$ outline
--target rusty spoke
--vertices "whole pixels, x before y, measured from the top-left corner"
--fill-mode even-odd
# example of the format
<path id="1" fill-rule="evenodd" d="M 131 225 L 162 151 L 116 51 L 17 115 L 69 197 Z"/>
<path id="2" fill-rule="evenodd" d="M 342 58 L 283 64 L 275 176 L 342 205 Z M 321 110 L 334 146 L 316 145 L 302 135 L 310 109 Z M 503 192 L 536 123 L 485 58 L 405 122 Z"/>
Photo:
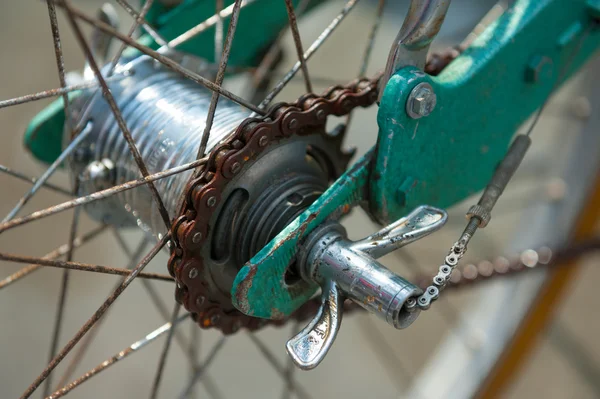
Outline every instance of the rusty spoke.
<path id="1" fill-rule="evenodd" d="M 256 346 L 265 358 L 272 366 L 274 370 L 278 373 L 281 378 L 285 379 L 285 367 L 279 363 L 277 359 L 264 343 L 253 333 L 249 333 L 248 336 Z M 306 399 L 312 398 L 311 397 L 306 390 L 292 379 L 287 380 L 288 385 L 289 383 L 290 388 L 294 390 L 298 397 Z"/>
<path id="2" fill-rule="evenodd" d="M 33 184 L 37 183 L 37 179 L 26 175 L 19 172 L 11 169 L 3 165 L 0 165 L 0 172 L 2 172 L 26 182 Z M 64 195 L 71 197 L 73 196 L 72 192 L 47 182 L 42 184 L 42 187 Z"/>
<path id="3" fill-rule="evenodd" d="M 138 351 L 164 334 L 169 332 L 180 323 L 188 318 L 189 313 L 178 318 L 173 322 L 169 322 L 148 334 L 143 338 L 135 342 L 126 348 L 107 359 L 72 382 L 51 394 L 45 399 L 56 399 L 61 397 L 72 391 L 75 388 L 114 364 Z"/>
<path id="4" fill-rule="evenodd" d="M 386 0 L 379 0 L 376 15 L 370 30 L 366 46 L 363 53 L 361 65 L 359 69 L 358 78 L 361 78 L 365 76 L 367 71 L 368 65 L 371 57 L 372 51 L 374 44 L 381 22 L 386 3 Z M 347 129 L 350 124 L 352 117 L 353 113 L 351 111 L 346 117 L 345 125 Z"/>
<path id="5" fill-rule="evenodd" d="M 215 17 L 217 18 L 215 26 L 214 44 L 215 48 L 215 64 L 219 60 L 221 60 L 223 48 L 223 38 L 224 32 L 223 23 L 223 19 L 220 14 L 224 6 L 224 0 L 215 0 L 216 5 L 215 10 Z M 235 7 L 232 12 L 232 15 L 235 14 Z"/>
<path id="6" fill-rule="evenodd" d="M 77 18 L 107 33 L 128 44 L 128 45 L 153 58 L 162 64 L 175 71 L 194 82 L 201 84 L 210 90 L 215 91 L 237 103 L 261 115 L 265 115 L 265 111 L 258 108 L 245 100 L 221 87 L 216 85 L 209 80 L 183 67 L 176 62 L 156 51 L 139 43 L 114 29 L 109 25 L 87 15 L 76 8 L 69 6 L 71 13 Z M 64 0 L 62 3 L 56 3 L 58 6 L 66 8 Z"/>
<path id="7" fill-rule="evenodd" d="M 0 289 L 2 289 L 43 267 L 42 265 L 33 263 L 23 268 L 0 281 Z M 73 240 L 73 247 L 76 248 L 90 241 L 106 230 L 107 226 L 103 225 L 93 230 L 82 236 L 78 237 Z M 68 253 L 71 245 L 65 244 L 61 246 L 45 255 L 42 259 L 55 259 Z"/>
<path id="8" fill-rule="evenodd" d="M 131 271 L 127 269 L 104 266 L 70 261 L 64 261 L 52 259 L 48 259 L 4 253 L 0 253 L 0 260 L 19 263 L 25 263 L 67 269 L 76 270 L 106 274 L 126 276 L 130 275 Z M 139 273 L 139 277 L 154 280 L 172 282 L 174 281 L 172 277 L 168 275 L 156 273 Z"/>
<path id="9" fill-rule="evenodd" d="M 301 69 L 304 77 L 306 90 L 308 94 L 313 92 L 311 81 L 309 75 L 307 66 L 299 30 L 298 29 L 296 16 L 293 5 L 292 0 L 285 0 L 289 22 L 291 32 L 293 37 L 296 50 Z"/>
<path id="10" fill-rule="evenodd" d="M 16 205 L 3 220 L 1 226 L 9 223 L 14 218 L 24 205 L 28 203 L 31 199 L 53 174 L 63 162 L 78 146 L 87 136 L 91 130 L 91 124 L 86 124 L 86 127 L 75 137 L 61 154 L 48 168 L 18 202 Z"/>
<path id="11" fill-rule="evenodd" d="M 281 396 L 282 399 L 290 399 L 293 392 L 293 378 L 296 367 L 292 358 L 288 356 L 283 378 L 285 383 L 284 385 L 284 389 Z M 300 328 L 300 324 L 298 320 L 295 320 L 291 330 L 292 332 L 291 336 L 295 336 L 299 332 Z"/>
<path id="12" fill-rule="evenodd" d="M 188 384 L 183 391 L 179 398 L 182 399 L 189 397 L 194 385 L 204 377 L 208 368 L 215 358 L 218 353 L 223 347 L 225 343 L 227 338 L 226 336 L 222 336 L 213 347 L 202 364 L 196 368 L 193 376 L 190 380 Z"/>
<path id="13" fill-rule="evenodd" d="M 169 353 L 175 330 L 174 326 L 173 328 L 170 328 L 168 335 L 162 350 L 157 369 L 153 383 L 151 392 L 150 397 L 152 399 L 156 399 L 157 397 L 164 368 L 168 354 Z M 171 320 L 171 325 L 175 326 L 175 321 L 177 320 L 179 313 L 181 309 L 181 303 L 176 302 L 172 313 Z"/>
<path id="14" fill-rule="evenodd" d="M 365 337 L 365 342 L 370 345 L 378 360 L 382 365 L 392 383 L 394 384 L 400 394 L 403 387 L 407 386 L 413 377 L 409 368 L 405 367 L 400 358 L 396 353 L 396 349 L 386 341 L 385 337 L 377 327 L 364 323 L 358 323 L 359 329 Z"/>
<path id="15" fill-rule="evenodd" d="M 13 106 L 57 96 L 61 96 L 68 93 L 85 89 L 98 87 L 98 83 L 94 81 L 86 82 L 81 83 L 64 87 L 41 91 L 36 93 L 29 94 L 22 96 L 0 101 L 0 109 Z M 107 81 L 113 82 L 123 78 L 119 76 L 114 76 L 116 77 L 107 78 Z"/>
<path id="16" fill-rule="evenodd" d="M 47 4 L 53 40 L 56 62 L 58 71 L 59 81 L 60 84 L 63 89 L 67 86 L 65 76 L 65 68 L 62 50 L 62 46 L 57 19 L 55 6 L 53 2 L 49 1 Z M 65 117 L 65 125 L 71 128 L 71 124 L 69 116 L 69 102 L 68 95 L 66 92 L 62 94 Z M 75 134 L 71 129 L 71 136 Z"/>
<path id="17" fill-rule="evenodd" d="M 72 14 L 69 3 L 65 0 L 63 3 L 65 7 L 67 18 L 92 70 L 98 81 L 102 89 L 103 97 L 109 106 L 118 125 L 124 137 L 127 142 L 131 153 L 143 177 L 147 177 L 149 174 L 147 167 L 142 157 L 137 148 L 121 112 L 106 82 L 103 77 L 86 40 L 77 22 Z M 170 228 L 170 218 L 162 200 L 154 184 L 150 181 L 147 185 L 157 206 L 167 230 Z"/>
<path id="18" fill-rule="evenodd" d="M 341 11 L 336 17 L 303 54 L 303 59 L 308 60 L 330 36 L 348 14 L 354 7 L 359 0 L 349 0 Z M 259 105 L 260 110 L 264 110 L 281 91 L 296 74 L 301 67 L 301 62 L 297 61 L 295 65 L 290 70 L 275 86 L 272 90 Z"/>
<path id="19" fill-rule="evenodd" d="M 46 217 L 80 206 L 106 198 L 121 192 L 135 188 L 142 185 L 180 173 L 187 170 L 196 168 L 206 163 L 206 157 L 199 160 L 150 175 L 146 177 L 134 180 L 103 190 L 91 194 L 58 204 L 54 206 L 38 211 L 20 218 L 16 218 L 8 222 L 0 224 L 0 233 L 15 227 Z"/>
<path id="20" fill-rule="evenodd" d="M 142 271 L 147 265 L 165 245 L 170 238 L 170 233 L 167 233 L 130 273 L 126 279 L 119 285 L 96 311 L 77 332 L 71 340 L 67 343 L 29 387 L 26 390 L 21 397 L 21 399 L 29 398 L 39 386 L 81 339 L 102 317 L 105 313 L 121 294 Z"/>
<path id="21" fill-rule="evenodd" d="M 128 36 L 132 37 L 136 29 L 141 25 L 157 44 L 161 46 L 167 46 L 168 44 L 166 40 L 151 26 L 145 18 L 146 15 L 153 3 L 153 0 L 146 0 L 142 8 L 139 13 L 125 0 L 116 0 L 118 4 L 122 6 L 130 15 L 134 19 L 134 23 L 129 31 Z M 118 59 L 127 46 L 124 44 L 116 54 L 115 59 Z M 112 63 L 115 63 L 114 59 Z"/>
<path id="22" fill-rule="evenodd" d="M 84 356 L 100 329 L 100 327 L 106 318 L 102 318 L 85 337 L 74 354 L 72 359 L 67 366 L 57 385 L 56 389 L 64 386 L 71 377 L 77 367 L 83 359 Z M 127 247 L 127 254 L 129 259 L 129 263 L 126 269 L 130 270 L 134 268 L 141 258 L 145 249 L 149 243 L 147 239 L 143 238 L 141 242 L 132 253 Z M 124 281 L 122 280 L 117 282 L 115 286 L 111 291 L 115 290 Z M 142 279 L 141 282 L 146 282 L 149 280 Z M 121 243 L 125 244 L 124 241 Z"/>
<path id="23" fill-rule="evenodd" d="M 62 325 L 69 284 L 69 279 L 70 269 L 64 269 L 63 271 L 55 319 L 48 361 L 50 362 L 55 356 L 57 351 L 62 328 Z M 74 251 L 75 249 L 74 244 L 79 224 L 79 219 L 81 211 L 81 208 L 75 208 L 70 228 L 68 245 L 69 247 L 66 256 L 66 261 L 69 262 L 73 260 Z M 43 396 L 47 396 L 50 392 L 52 384 L 52 375 L 49 375 L 44 384 Z M 77 193 L 79 190 L 79 179 L 76 179 L 74 192 Z"/>
<path id="24" fill-rule="evenodd" d="M 168 42 L 168 47 L 174 48 L 182 44 L 213 26 L 217 25 L 220 22 L 218 21 L 230 16 L 233 14 L 234 3 L 218 12 L 219 13 L 214 15 Z M 241 0 L 241 6 L 242 8 L 258 0 Z M 166 49 L 162 48 L 158 51 Z"/>
<path id="25" fill-rule="evenodd" d="M 215 84 L 220 88 L 223 82 L 233 40 L 238 20 L 241 3 L 241 0 L 235 0 L 234 7 L 232 13 L 224 46 L 216 78 L 215 79 Z M 219 97 L 219 93 L 213 90 L 212 94 L 204 130 L 202 136 L 200 145 L 197 156 L 198 160 L 204 156 L 210 134 Z"/>

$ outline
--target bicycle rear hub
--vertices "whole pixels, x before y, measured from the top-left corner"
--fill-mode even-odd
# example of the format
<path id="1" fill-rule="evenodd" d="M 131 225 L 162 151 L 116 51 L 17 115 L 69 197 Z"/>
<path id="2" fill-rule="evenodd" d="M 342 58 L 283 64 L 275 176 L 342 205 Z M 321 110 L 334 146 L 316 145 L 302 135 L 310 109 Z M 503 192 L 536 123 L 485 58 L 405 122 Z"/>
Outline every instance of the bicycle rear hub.
<path id="1" fill-rule="evenodd" d="M 170 270 L 180 284 L 177 297 L 194 315 L 202 327 L 219 326 L 224 332 L 233 332 L 243 326 L 256 328 L 265 323 L 243 315 L 231 305 L 230 289 L 239 268 L 324 192 L 330 183 L 346 169 L 350 156 L 340 150 L 344 132 L 333 135 L 325 133 L 324 122 L 316 127 L 303 129 L 303 134 L 276 138 L 257 138 L 252 151 L 245 161 L 231 164 L 227 171 L 229 176 L 216 176 L 220 191 L 208 199 L 208 205 L 199 217 L 205 222 L 205 228 L 192 232 L 188 245 L 193 251 L 189 259 L 195 266 L 183 269 L 171 262 Z M 141 57 L 117 68 L 117 81 L 109 84 L 138 149 L 151 174 L 195 161 L 209 110 L 211 92 L 154 63 L 151 58 Z M 72 174 L 81 180 L 80 194 L 84 195 L 140 177 L 137 165 L 131 155 L 126 141 L 108 105 L 90 93 L 72 104 L 73 126 L 83 118 L 91 130 L 69 163 Z M 91 216 L 100 221 L 122 227 L 138 225 L 148 233 L 161 238 L 166 228 L 148 187 L 142 186 L 95 203 L 86 209 Z M 176 219 L 174 231 L 182 226 L 178 215 L 189 213 L 182 204 L 205 184 L 187 184 L 193 172 L 189 170 L 154 182 L 172 221 Z M 222 97 L 218 103 L 206 153 L 223 152 L 223 142 L 248 116 L 248 111 Z M 173 248 L 174 253 L 181 251 L 177 245 L 186 245 L 179 240 Z M 290 283 L 298 278 L 289 273 Z M 206 176 L 207 172 L 199 171 L 199 176 Z"/>

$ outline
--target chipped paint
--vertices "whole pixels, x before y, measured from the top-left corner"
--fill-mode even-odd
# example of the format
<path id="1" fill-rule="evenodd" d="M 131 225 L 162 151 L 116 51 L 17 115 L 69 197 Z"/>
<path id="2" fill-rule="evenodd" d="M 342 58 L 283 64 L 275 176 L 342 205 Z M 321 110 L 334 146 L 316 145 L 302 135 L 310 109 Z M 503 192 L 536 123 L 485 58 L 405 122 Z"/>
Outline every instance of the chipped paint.
<path id="1" fill-rule="evenodd" d="M 273 319 L 282 318 L 290 314 L 310 298 L 315 292 L 317 287 L 302 281 L 289 285 L 285 284 L 283 277 L 288 266 L 293 262 L 302 239 L 321 223 L 328 219 L 336 219 L 349 212 L 359 201 L 364 200 L 363 192 L 368 180 L 370 163 L 374 151 L 370 151 L 341 177 L 311 206 L 268 244 L 243 267 L 236 277 L 231 292 L 234 304 L 242 312 L 257 317 Z"/>
<path id="2" fill-rule="evenodd" d="M 421 203 L 446 208 L 485 187 L 498 162 L 502 158 L 515 131 L 543 102 L 556 85 L 557 71 L 562 71 L 578 40 L 571 40 L 564 46 L 555 43 L 555 38 L 548 36 L 548 25 L 556 32 L 572 32 L 579 23 L 585 28 L 594 23 L 588 12 L 586 0 L 517 0 L 514 6 L 517 13 L 507 12 L 478 37 L 469 48 L 444 68 L 438 76 L 428 76 L 412 66 L 401 69 L 389 80 L 382 95 L 378 115 L 379 134 L 374 170 L 381 178 L 370 182 L 370 206 L 375 218 L 382 223 L 390 223 Z M 437 107 L 429 116 L 416 120 L 411 119 L 406 115 L 405 106 L 408 95 L 415 86 L 423 81 L 431 84 L 437 96 Z M 552 59 L 556 66 L 551 77 L 532 83 L 525 79 L 526 63 L 541 50 L 540 55 Z M 600 29 L 588 29 L 589 34 L 581 43 L 581 48 L 571 62 L 570 74 L 577 70 L 594 52 L 600 44 Z M 405 176 L 414 176 L 419 182 L 405 202 L 395 200 L 398 188 Z"/>

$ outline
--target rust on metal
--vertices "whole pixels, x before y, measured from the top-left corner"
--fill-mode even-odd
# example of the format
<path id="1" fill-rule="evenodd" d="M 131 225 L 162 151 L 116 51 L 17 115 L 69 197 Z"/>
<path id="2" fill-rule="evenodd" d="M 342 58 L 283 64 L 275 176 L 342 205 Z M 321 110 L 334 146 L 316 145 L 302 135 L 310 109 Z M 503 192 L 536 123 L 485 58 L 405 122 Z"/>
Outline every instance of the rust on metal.
<path id="1" fill-rule="evenodd" d="M 176 297 L 192 315 L 195 321 L 203 328 L 216 327 L 226 333 L 233 333 L 244 327 L 250 330 L 255 330 L 267 324 L 283 324 L 285 320 L 273 321 L 254 318 L 235 310 L 224 312 L 223 306 L 231 307 L 231 298 L 227 298 L 224 304 L 222 295 L 211 294 L 209 287 L 204 279 L 189 279 L 190 270 L 195 269 L 202 275 L 205 271 L 200 249 L 210 235 L 209 223 L 223 198 L 221 194 L 226 186 L 236 175 L 231 171 L 234 164 L 242 165 L 256 159 L 265 149 L 278 144 L 281 140 L 295 135 L 302 136 L 318 133 L 324 134 L 327 115 L 344 116 L 357 107 L 366 107 L 372 105 L 377 97 L 378 74 L 374 79 L 358 79 L 345 86 L 335 86 L 329 89 L 321 96 L 306 94 L 293 104 L 280 103 L 274 104 L 264 118 L 247 118 L 229 138 L 212 151 L 202 171 L 188 185 L 184 203 L 172 228 L 174 244 L 168 266 L 169 271 L 178 283 Z M 297 316 L 305 313 L 305 309 L 314 309 L 314 305 L 309 303 L 299 310 Z M 296 234 L 303 234 L 300 230 Z M 314 218 L 318 215 L 310 215 Z M 240 295 L 244 295 L 243 289 Z"/>

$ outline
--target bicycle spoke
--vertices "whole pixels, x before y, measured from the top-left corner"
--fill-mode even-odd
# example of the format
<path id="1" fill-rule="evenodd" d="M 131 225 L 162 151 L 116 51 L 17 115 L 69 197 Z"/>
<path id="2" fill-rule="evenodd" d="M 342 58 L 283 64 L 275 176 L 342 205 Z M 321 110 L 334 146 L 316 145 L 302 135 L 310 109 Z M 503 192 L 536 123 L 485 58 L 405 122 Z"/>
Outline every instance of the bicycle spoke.
<path id="1" fill-rule="evenodd" d="M 272 366 L 282 379 L 285 379 L 285 369 L 262 341 L 252 333 L 247 334 L 249 337 L 257 347 L 261 353 L 265 358 Z M 306 399 L 312 397 L 304 389 L 304 388 L 291 379 L 286 381 L 294 391 L 298 397 Z"/>
<path id="2" fill-rule="evenodd" d="M 232 15 L 234 6 L 233 4 L 220 11 L 217 16 L 216 14 L 210 17 L 201 23 L 197 25 L 168 42 L 168 47 L 174 48 L 182 44 L 201 33 L 205 31 L 209 28 L 218 24 L 218 21 Z M 241 8 L 253 3 L 258 0 L 241 0 Z M 163 51 L 167 48 L 164 46 L 159 49 L 159 51 Z"/>
<path id="3" fill-rule="evenodd" d="M 371 347 L 377 356 L 377 358 L 382 365 L 387 374 L 391 382 L 395 385 L 396 389 L 400 392 L 402 388 L 408 386 L 409 382 L 413 377 L 409 371 L 404 365 L 401 360 L 396 354 L 396 349 L 386 341 L 385 337 L 377 327 L 366 323 L 358 323 L 361 332 L 366 337 L 366 341 Z"/>
<path id="4" fill-rule="evenodd" d="M 190 326 L 191 327 L 190 334 L 190 342 L 188 352 L 188 356 L 192 361 L 192 366 L 190 369 L 190 379 L 193 378 L 195 370 L 198 367 L 195 365 L 199 364 L 200 348 L 201 348 L 200 343 L 201 336 L 200 332 L 200 328 L 195 323 L 191 323 Z M 194 385 L 190 393 L 189 398 L 192 399 L 196 399 L 196 386 Z"/>
<path id="5" fill-rule="evenodd" d="M 28 263 L 65 269 L 77 270 L 97 273 L 114 275 L 129 276 L 131 271 L 127 269 L 104 266 L 84 263 L 69 261 L 65 261 L 32 257 L 5 253 L 0 253 L 0 260 L 21 263 Z M 143 278 L 162 281 L 174 282 L 174 279 L 168 275 L 156 273 L 139 273 L 138 277 Z"/>
<path id="6" fill-rule="evenodd" d="M 123 350 L 114 355 L 87 372 L 82 376 L 48 396 L 46 399 L 57 399 L 67 394 L 75 388 L 109 367 L 123 359 L 138 351 L 164 334 L 170 331 L 180 323 L 188 318 L 190 314 L 186 314 L 176 319 L 173 323 L 169 322 L 148 334 L 143 338 L 135 342 Z"/>
<path id="7" fill-rule="evenodd" d="M 291 395 L 293 391 L 293 375 L 296 369 L 296 367 L 291 357 L 288 355 L 284 378 L 285 383 L 284 385 L 284 389 L 281 396 L 282 399 L 291 399 Z M 291 336 L 295 336 L 299 331 L 300 323 L 296 320 L 293 325 L 291 330 L 292 332 Z"/>
<path id="8" fill-rule="evenodd" d="M 0 281 L 0 290 L 15 282 L 23 278 L 44 266 L 37 264 L 30 264 Z M 90 241 L 106 230 L 108 226 L 103 225 L 93 230 L 82 236 L 76 238 L 73 242 L 73 247 L 76 248 Z M 69 250 L 70 246 L 69 244 L 65 244 L 43 256 L 42 259 L 55 259 L 66 254 Z"/>
<path id="9" fill-rule="evenodd" d="M 67 18 L 91 68 L 102 89 L 103 97 L 109 106 L 118 125 L 124 137 L 127 142 L 131 153 L 143 177 L 147 177 L 149 174 L 147 167 L 133 139 L 124 119 L 112 94 L 106 82 L 103 77 L 99 68 L 78 24 L 73 17 L 68 1 L 64 0 Z M 171 227 L 170 218 L 162 200 L 154 184 L 150 181 L 147 185 L 156 204 L 167 230 Z"/>
<path id="10" fill-rule="evenodd" d="M 0 165 L 0 172 L 3 172 L 9 175 L 32 184 L 36 183 L 37 179 L 34 178 L 13 170 L 3 165 Z M 70 191 L 47 182 L 42 184 L 42 187 L 56 192 L 70 197 L 74 196 Z"/>
<path id="11" fill-rule="evenodd" d="M 125 0 L 116 0 L 120 5 L 127 10 L 134 19 L 134 22 L 126 35 L 131 38 L 141 24 L 144 28 L 157 43 L 161 45 L 167 44 L 166 42 L 144 19 L 151 6 L 152 6 L 153 0 L 146 0 L 139 14 L 133 10 Z M 122 43 L 112 60 L 109 68 L 108 69 L 107 76 L 111 76 L 113 73 L 123 53 L 126 49 L 128 47 L 126 43 Z"/>
<path id="12" fill-rule="evenodd" d="M 65 68 L 61 42 L 57 19 L 55 7 L 54 3 L 48 0 L 47 4 L 53 39 L 54 49 L 60 84 L 63 89 L 67 86 L 65 76 Z M 65 124 L 71 131 L 71 138 L 74 134 L 74 130 L 71 129 L 71 124 L 69 116 L 69 101 L 67 92 L 62 94 L 65 117 Z"/>
<path id="13" fill-rule="evenodd" d="M 30 200 L 52 175 L 63 162 L 78 146 L 87 136 L 91 130 L 91 125 L 89 122 L 84 129 L 73 139 L 67 147 L 34 184 L 30 190 L 21 198 L 17 204 L 2 221 L 2 225 L 6 224 L 13 219 L 26 203 Z"/>
<path id="14" fill-rule="evenodd" d="M 69 283 L 69 269 L 65 269 L 63 272 L 57 308 L 48 361 L 50 362 L 54 357 L 58 348 L 58 344 L 60 337 Z M 70 262 L 73 258 L 74 250 L 75 249 L 73 243 L 76 237 L 78 227 L 81 208 L 75 208 L 69 234 L 69 248 L 66 257 L 66 261 Z M 47 396 L 50 392 L 51 388 L 52 375 L 49 375 L 45 382 L 44 387 L 43 396 Z M 75 193 L 79 192 L 79 182 L 77 178 L 75 185 Z"/>
<path id="15" fill-rule="evenodd" d="M 21 399 L 29 398 L 31 395 L 81 339 L 96 323 L 105 313 L 121 294 L 142 271 L 147 265 L 166 244 L 170 237 L 170 233 L 167 233 L 153 248 L 131 272 L 118 288 L 112 292 L 112 293 L 88 320 L 75 335 L 61 350 L 57 355 L 27 389 L 21 397 Z"/>
<path id="16" fill-rule="evenodd" d="M 567 327 L 559 320 L 551 326 L 548 332 L 548 337 L 551 345 L 555 347 L 558 352 L 567 360 L 570 365 L 587 384 L 593 391 L 597 398 L 600 394 L 600 365 L 590 355 L 589 350 L 585 348 Z"/>
<path id="17" fill-rule="evenodd" d="M 215 83 L 219 88 L 222 85 L 229 56 L 233 39 L 237 25 L 241 4 L 241 0 L 236 0 L 233 9 L 225 43 L 216 78 L 215 79 Z M 219 92 L 213 92 L 211 96 L 211 100 L 206 121 L 197 156 L 198 159 L 202 158 L 204 155 L 210 134 L 219 97 Z"/>
<path id="18" fill-rule="evenodd" d="M 224 32 L 223 23 L 223 19 L 220 14 L 224 7 L 223 0 L 216 0 L 216 9 L 215 15 L 217 19 L 215 27 L 214 43 L 215 49 L 215 64 L 219 60 L 221 60 L 223 48 L 223 36 Z M 233 15 L 235 12 L 235 7 L 231 14 Z"/>
<path id="19" fill-rule="evenodd" d="M 195 161 L 141 178 L 134 180 L 103 190 L 81 197 L 52 206 L 43 210 L 37 211 L 23 217 L 14 219 L 8 222 L 0 224 L 0 233 L 15 227 L 74 208 L 80 206 L 106 198 L 121 192 L 135 188 L 142 185 L 180 173 L 187 170 L 196 168 L 206 163 L 206 158 Z"/>
<path id="20" fill-rule="evenodd" d="M 130 29 L 128 36 L 132 37 L 136 29 L 141 25 L 148 34 L 152 37 L 155 42 L 161 46 L 168 46 L 167 42 L 148 22 L 145 18 L 146 15 L 153 3 L 153 0 L 146 0 L 140 12 L 136 12 L 126 0 L 116 0 L 118 4 L 122 6 L 130 15 L 134 19 L 134 23 Z M 120 49 L 115 58 L 120 58 L 120 54 L 124 51 L 126 45 Z"/>
<path id="21" fill-rule="evenodd" d="M 166 362 L 167 356 L 169 352 L 175 328 L 171 328 L 168 333 L 166 341 L 161 354 L 158 366 L 153 383 L 151 392 L 150 397 L 152 399 L 156 399 L 157 397 L 164 368 Z M 171 324 L 175 326 L 175 320 L 177 320 L 181 307 L 180 303 L 176 302 L 173 311 L 171 319 Z"/>
<path id="22" fill-rule="evenodd" d="M 313 91 L 311 82 L 308 71 L 305 58 L 301 39 L 297 24 L 296 13 L 295 15 L 293 4 L 291 0 L 285 0 L 286 7 L 289 21 L 290 29 L 293 37 L 296 50 L 301 69 L 305 80 L 305 85 L 307 93 L 312 93 Z"/>
<path id="23" fill-rule="evenodd" d="M 353 8 L 357 4 L 358 0 L 349 0 L 342 10 L 323 32 L 319 36 L 304 53 L 302 57 L 305 61 L 309 59 L 329 37 Z M 276 85 L 272 90 L 259 105 L 258 108 L 265 109 L 295 75 L 301 67 L 301 63 L 299 60 L 284 77 Z"/>
<path id="24" fill-rule="evenodd" d="M 85 89 L 94 88 L 99 87 L 97 82 L 91 81 L 59 88 L 47 90 L 18 97 L 6 100 L 0 101 L 0 109 L 13 106 L 48 98 L 62 95 L 68 93 Z M 119 76 L 116 76 L 105 79 L 109 82 L 113 82 L 123 78 Z"/>
<path id="25" fill-rule="evenodd" d="M 260 96 L 264 96 L 263 92 L 267 89 L 271 79 L 277 72 L 275 70 L 278 62 L 283 58 L 282 53 L 282 42 L 287 31 L 284 27 L 279 33 L 277 37 L 261 61 L 257 68 L 253 68 L 251 71 L 253 76 L 248 85 L 253 88 L 253 103 L 261 101 Z M 310 0 L 301 0 L 296 10 L 296 14 L 298 17 L 302 15 L 310 3 Z M 312 76 L 311 81 L 316 83 L 323 82 L 323 78 Z M 339 83 L 330 83 L 329 82 L 324 85 L 335 85 Z"/>
<path id="26" fill-rule="evenodd" d="M 379 27 L 383 16 L 383 12 L 386 4 L 386 0 L 379 0 L 376 15 L 373 23 L 370 30 L 369 35 L 362 59 L 361 65 L 359 70 L 358 77 L 359 78 L 365 77 L 368 65 L 371 57 L 372 51 Z M 345 124 L 347 129 L 350 124 L 352 118 L 353 112 L 349 112 L 346 118 Z"/>
<path id="27" fill-rule="evenodd" d="M 55 389 L 58 389 L 66 384 L 83 358 L 100 329 L 100 327 L 106 318 L 102 318 L 86 336 L 80 344 L 71 361 L 67 366 L 65 371 L 61 377 Z M 117 241 L 121 244 L 123 244 L 129 259 L 129 263 L 126 268 L 129 270 L 133 269 L 143 255 L 144 250 L 148 244 L 148 240 L 144 237 L 133 253 L 129 249 L 125 244 L 124 241 Z M 120 280 L 111 291 L 117 289 L 123 280 Z M 119 233 L 114 235 L 118 236 L 122 240 L 123 240 Z M 142 282 L 146 282 L 148 281 L 143 279 Z M 118 231 L 113 228 L 113 232 Z"/>
<path id="28" fill-rule="evenodd" d="M 195 370 L 194 374 L 186 387 L 183 391 L 179 398 L 183 399 L 189 396 L 194 386 L 199 380 L 203 378 L 205 374 L 207 369 L 214 360 L 226 341 L 227 337 L 226 336 L 222 336 L 209 353 L 206 358 L 202 365 L 201 365 Z"/>
<path id="29" fill-rule="evenodd" d="M 73 6 L 68 6 L 74 16 L 83 21 L 103 31 L 112 35 L 118 39 L 126 43 L 130 46 L 151 57 L 162 64 L 179 73 L 183 76 L 194 82 L 201 84 L 210 90 L 215 91 L 235 102 L 261 115 L 265 115 L 264 110 L 258 108 L 245 100 L 221 87 L 216 85 L 209 80 L 183 67 L 176 62 L 154 50 L 138 43 L 134 40 L 122 34 L 108 25 L 94 18 L 88 16 Z M 58 6 L 66 8 L 64 1 L 61 3 L 56 3 Z"/>

